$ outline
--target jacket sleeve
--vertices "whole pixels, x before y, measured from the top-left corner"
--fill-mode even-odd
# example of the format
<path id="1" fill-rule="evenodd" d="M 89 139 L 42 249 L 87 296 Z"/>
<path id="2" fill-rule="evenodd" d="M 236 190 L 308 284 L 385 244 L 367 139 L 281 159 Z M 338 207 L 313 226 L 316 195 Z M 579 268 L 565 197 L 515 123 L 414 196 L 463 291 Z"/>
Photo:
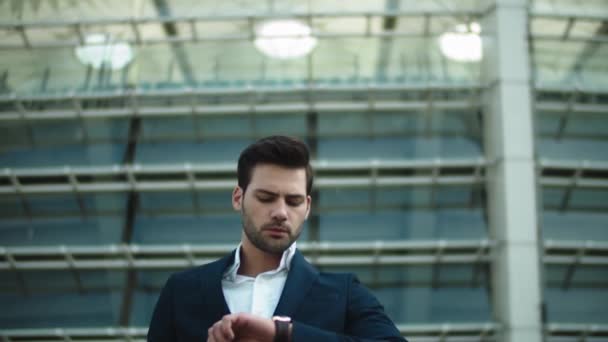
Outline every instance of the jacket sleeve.
<path id="1" fill-rule="evenodd" d="M 350 342 L 377 341 L 399 341 L 408 342 L 401 335 L 395 325 L 385 313 L 383 307 L 369 290 L 364 287 L 355 276 L 350 275 L 348 281 L 348 288 L 347 311 L 345 321 L 345 335 L 341 335 L 330 331 L 326 331 L 313 326 L 297 322 L 294 322 L 292 328 L 292 342 L 309 341 L 335 342 L 340 341 Z"/>
<path id="2" fill-rule="evenodd" d="M 147 342 L 169 342 L 176 341 L 173 306 L 173 275 L 167 281 L 161 292 L 161 293 L 155 307 L 149 327 L 147 337 Z"/>

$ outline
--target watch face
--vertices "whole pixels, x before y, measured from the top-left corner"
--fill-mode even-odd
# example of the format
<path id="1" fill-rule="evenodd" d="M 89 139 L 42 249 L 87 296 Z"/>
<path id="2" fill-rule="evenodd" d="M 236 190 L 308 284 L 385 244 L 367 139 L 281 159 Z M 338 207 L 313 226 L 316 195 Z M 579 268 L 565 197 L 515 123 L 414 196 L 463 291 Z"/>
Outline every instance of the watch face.
<path id="1" fill-rule="evenodd" d="M 275 316 L 272 318 L 274 321 L 291 322 L 291 318 L 287 316 Z"/>

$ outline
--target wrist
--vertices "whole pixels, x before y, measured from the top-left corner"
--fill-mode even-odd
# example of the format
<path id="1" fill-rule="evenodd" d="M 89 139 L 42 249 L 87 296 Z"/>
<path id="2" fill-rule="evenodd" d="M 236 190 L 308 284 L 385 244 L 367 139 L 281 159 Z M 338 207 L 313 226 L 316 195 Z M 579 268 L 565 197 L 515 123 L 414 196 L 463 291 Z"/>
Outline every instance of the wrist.
<path id="1" fill-rule="evenodd" d="M 291 341 L 292 323 L 290 317 L 284 316 L 275 316 L 271 319 L 274 321 L 275 328 L 275 332 L 273 342 L 287 342 Z"/>

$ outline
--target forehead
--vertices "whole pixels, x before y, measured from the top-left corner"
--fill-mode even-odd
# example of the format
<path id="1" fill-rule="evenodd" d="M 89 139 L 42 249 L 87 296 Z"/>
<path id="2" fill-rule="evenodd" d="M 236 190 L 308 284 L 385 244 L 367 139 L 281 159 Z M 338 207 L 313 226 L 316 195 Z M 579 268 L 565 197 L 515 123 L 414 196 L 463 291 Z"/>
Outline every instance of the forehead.
<path id="1" fill-rule="evenodd" d="M 248 187 L 255 191 L 255 190 L 260 189 L 281 193 L 292 194 L 306 194 L 306 172 L 304 168 L 293 169 L 271 164 L 258 164 L 253 168 L 250 183 Z"/>

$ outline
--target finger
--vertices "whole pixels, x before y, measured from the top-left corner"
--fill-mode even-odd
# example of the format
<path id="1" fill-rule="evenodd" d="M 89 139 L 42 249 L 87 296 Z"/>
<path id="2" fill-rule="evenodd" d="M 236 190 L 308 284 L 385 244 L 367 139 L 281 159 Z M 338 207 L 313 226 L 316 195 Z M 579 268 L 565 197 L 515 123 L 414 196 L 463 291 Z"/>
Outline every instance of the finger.
<path id="1" fill-rule="evenodd" d="M 221 322 L 222 322 L 220 327 L 222 331 L 223 336 L 229 340 L 233 340 L 235 336 L 233 329 L 232 320 L 231 316 L 227 316 L 229 315 L 223 317 Z"/>
<path id="2" fill-rule="evenodd" d="M 210 336 L 212 336 L 214 341 L 215 342 L 225 342 L 230 340 L 226 340 L 223 335 L 221 329 L 221 321 L 218 321 L 212 326 Z"/>

